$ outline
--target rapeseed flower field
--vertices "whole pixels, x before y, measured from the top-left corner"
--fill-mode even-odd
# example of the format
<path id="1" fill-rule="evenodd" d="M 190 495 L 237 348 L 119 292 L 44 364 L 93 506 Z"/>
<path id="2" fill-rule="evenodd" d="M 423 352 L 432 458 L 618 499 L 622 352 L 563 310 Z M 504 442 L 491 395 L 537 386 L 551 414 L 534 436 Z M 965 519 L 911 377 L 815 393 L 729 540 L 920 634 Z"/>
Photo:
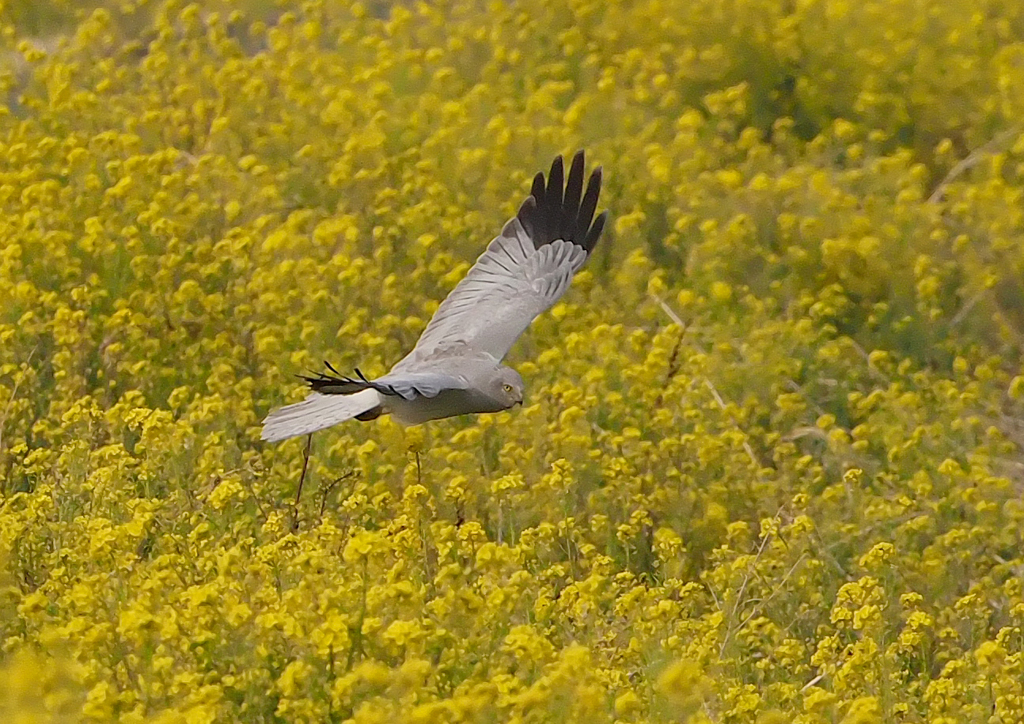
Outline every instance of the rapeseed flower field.
<path id="1" fill-rule="evenodd" d="M 0 719 L 13 722 L 579 722 L 1020 724 L 1024 715 L 1024 4 L 1002 0 L 733 0 L 346 2 L 38 1 L 0 4 L 0 574 Z M 532 174 L 579 147 L 606 170 L 602 206 L 613 212 L 604 240 L 565 298 L 535 323 L 509 356 L 528 384 L 523 409 L 403 429 L 386 418 L 318 433 L 297 504 L 305 440 L 261 444 L 259 422 L 270 408 L 304 396 L 294 375 L 332 364 L 378 375 L 410 348 L 432 312 L 526 195 Z"/>

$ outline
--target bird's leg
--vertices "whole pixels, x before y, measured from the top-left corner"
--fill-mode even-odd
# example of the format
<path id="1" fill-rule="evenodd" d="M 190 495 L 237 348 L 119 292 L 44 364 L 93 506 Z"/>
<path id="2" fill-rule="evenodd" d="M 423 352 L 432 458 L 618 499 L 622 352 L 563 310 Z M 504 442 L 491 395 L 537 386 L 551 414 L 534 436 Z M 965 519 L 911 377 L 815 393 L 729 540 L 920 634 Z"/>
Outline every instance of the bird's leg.
<path id="1" fill-rule="evenodd" d="M 294 502 L 293 503 L 291 529 L 292 532 L 297 532 L 299 525 L 299 513 L 298 508 L 307 471 L 310 454 L 312 438 L 312 432 L 307 437 L 307 443 L 304 452 L 302 470 Z"/>

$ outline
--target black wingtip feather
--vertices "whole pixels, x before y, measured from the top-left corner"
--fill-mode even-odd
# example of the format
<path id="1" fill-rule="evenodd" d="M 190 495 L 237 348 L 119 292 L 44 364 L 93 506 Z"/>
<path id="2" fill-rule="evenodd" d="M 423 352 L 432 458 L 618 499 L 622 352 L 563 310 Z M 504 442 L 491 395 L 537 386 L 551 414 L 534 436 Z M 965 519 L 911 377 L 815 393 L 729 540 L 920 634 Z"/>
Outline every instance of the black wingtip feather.
<path id="1" fill-rule="evenodd" d="M 546 198 L 545 201 L 546 205 L 552 209 L 561 209 L 563 204 L 564 180 L 563 159 L 560 154 L 553 160 L 548 178 Z"/>
<path id="2" fill-rule="evenodd" d="M 608 215 L 608 211 L 606 210 L 599 214 L 587 235 L 582 245 L 589 253 L 593 250 L 603 231 Z"/>
<path id="3" fill-rule="evenodd" d="M 331 373 L 315 372 L 312 376 L 302 375 L 297 375 L 309 384 L 313 391 L 323 394 L 333 394 L 344 395 L 353 394 L 372 387 L 376 388 L 372 382 L 366 378 L 360 370 L 356 368 L 357 380 L 343 375 L 328 361 L 324 359 L 324 364 Z"/>
<path id="4" fill-rule="evenodd" d="M 562 213 L 558 235 L 564 238 L 574 238 L 577 225 L 577 215 L 583 190 L 583 177 L 585 161 L 583 152 L 579 151 L 574 156 L 570 166 L 562 208 Z"/>
<path id="5" fill-rule="evenodd" d="M 541 200 L 545 198 L 545 178 L 543 172 L 538 172 L 534 177 L 531 190 L 531 196 L 536 200 Z"/>
<path id="6" fill-rule="evenodd" d="M 536 217 L 536 198 L 533 194 L 525 199 L 517 213 L 517 217 L 530 237 L 535 237 L 537 231 L 534 221 Z"/>
<path id="7" fill-rule="evenodd" d="M 541 172 L 534 177 L 530 196 L 520 207 L 517 216 L 537 248 L 560 238 L 583 247 L 589 253 L 593 250 L 601 235 L 607 219 L 607 210 L 594 219 L 602 182 L 602 171 L 599 166 L 591 174 L 584 189 L 585 151 L 579 150 L 572 159 L 566 180 L 563 159 L 560 155 L 553 160 L 547 180 Z"/>
<path id="8" fill-rule="evenodd" d="M 576 228 L 580 230 L 583 239 L 589 238 L 592 222 L 600 193 L 603 175 L 602 167 L 598 167 L 592 172 L 577 215 Z M 591 246 L 583 244 L 589 253 L 593 249 L 593 245 L 598 241 L 596 236 Z"/>

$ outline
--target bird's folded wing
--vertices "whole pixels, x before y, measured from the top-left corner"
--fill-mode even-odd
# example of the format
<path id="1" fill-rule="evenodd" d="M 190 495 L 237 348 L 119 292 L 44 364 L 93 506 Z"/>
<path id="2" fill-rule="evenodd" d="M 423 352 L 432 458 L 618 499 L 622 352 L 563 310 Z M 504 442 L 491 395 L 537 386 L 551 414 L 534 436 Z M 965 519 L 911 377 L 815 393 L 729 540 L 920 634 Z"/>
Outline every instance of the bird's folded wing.
<path id="1" fill-rule="evenodd" d="M 461 375 L 436 372 L 407 372 L 394 371 L 373 381 L 374 388 L 385 395 L 395 395 L 411 401 L 417 397 L 424 397 L 433 398 L 445 390 L 464 390 L 469 388 L 469 381 Z"/>
<path id="2" fill-rule="evenodd" d="M 466 275 L 439 307 L 417 343 L 415 352 L 423 353 L 444 345 L 462 342 L 475 350 L 485 352 L 500 360 L 537 315 L 549 308 L 565 293 L 573 276 L 584 264 L 602 232 L 607 212 L 593 219 L 601 184 L 601 169 L 593 171 L 583 194 L 584 157 L 582 151 L 574 157 L 564 192 L 562 158 L 558 157 L 553 164 L 546 185 L 543 174 L 537 174 L 531 194 Z"/>

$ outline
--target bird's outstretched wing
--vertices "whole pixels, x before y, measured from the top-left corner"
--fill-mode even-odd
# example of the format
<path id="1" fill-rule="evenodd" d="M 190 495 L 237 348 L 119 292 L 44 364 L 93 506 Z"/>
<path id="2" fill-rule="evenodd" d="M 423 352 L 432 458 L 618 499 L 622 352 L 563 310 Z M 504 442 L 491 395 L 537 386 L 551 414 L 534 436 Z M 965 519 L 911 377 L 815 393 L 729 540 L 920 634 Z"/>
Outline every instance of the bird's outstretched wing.
<path id="1" fill-rule="evenodd" d="M 441 304 L 409 357 L 426 354 L 439 347 L 460 342 L 500 360 L 537 315 L 549 308 L 564 294 L 573 276 L 583 265 L 594 248 L 604 228 L 607 210 L 594 218 L 602 179 L 600 167 L 591 173 L 584 193 L 584 154 L 581 150 L 573 158 L 564 188 L 562 156 L 555 158 L 546 182 L 542 172 L 534 178 L 531 194 L 462 280 Z"/>
<path id="2" fill-rule="evenodd" d="M 370 419 L 361 417 L 377 409 L 384 398 L 377 390 L 366 388 L 354 393 L 344 394 L 325 394 L 318 392 L 312 392 L 301 402 L 275 409 L 264 420 L 261 436 L 263 440 L 274 442 L 289 438 L 312 433 L 352 418 Z"/>

